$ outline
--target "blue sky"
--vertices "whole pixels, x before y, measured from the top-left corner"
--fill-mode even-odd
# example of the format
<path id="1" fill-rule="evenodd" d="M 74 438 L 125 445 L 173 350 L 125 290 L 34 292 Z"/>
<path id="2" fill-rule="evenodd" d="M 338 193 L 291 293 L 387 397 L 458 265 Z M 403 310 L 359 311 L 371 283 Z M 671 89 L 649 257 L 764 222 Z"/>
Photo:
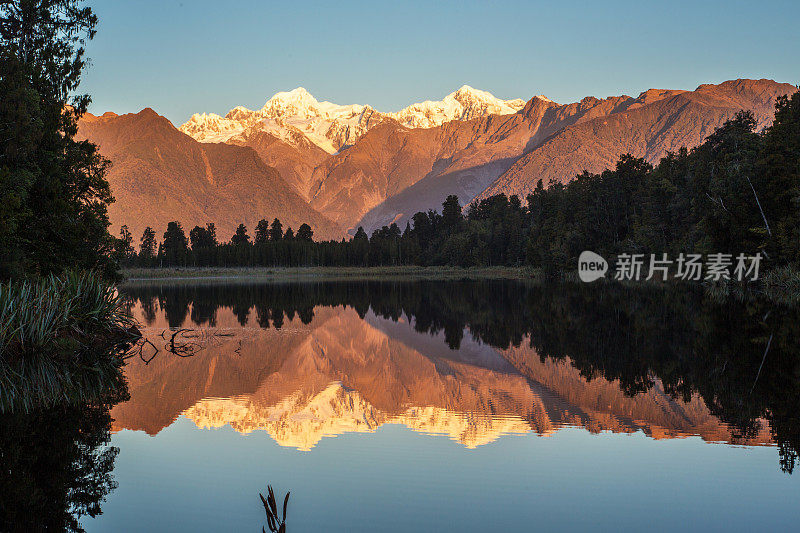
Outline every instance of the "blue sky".
<path id="1" fill-rule="evenodd" d="M 336 102 L 369 104 L 383 111 L 395 111 L 413 102 L 442 97 L 465 83 L 491 92 L 499 97 L 527 99 L 539 93 L 563 104 L 586 96 L 633 95 L 652 87 L 694 89 L 698 84 L 742 77 L 800 83 L 800 1 L 685 1 L 525 2 L 309 1 L 201 0 L 89 0 L 100 19 L 97 37 L 87 47 L 92 63 L 81 88 L 93 96 L 92 112 L 134 112 L 149 106 L 179 125 L 195 112 L 224 113 L 238 104 L 257 109 L 275 92 L 303 86 L 319 99 Z"/>

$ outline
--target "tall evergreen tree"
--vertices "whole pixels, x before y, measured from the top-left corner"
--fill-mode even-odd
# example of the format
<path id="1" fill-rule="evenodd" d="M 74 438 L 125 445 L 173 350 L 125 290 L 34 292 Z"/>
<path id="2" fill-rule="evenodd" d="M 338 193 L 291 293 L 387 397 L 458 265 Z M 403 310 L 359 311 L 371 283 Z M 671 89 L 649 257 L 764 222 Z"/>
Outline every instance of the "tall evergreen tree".
<path id="1" fill-rule="evenodd" d="M 139 255 L 142 260 L 150 260 L 155 257 L 157 249 L 156 238 L 156 233 L 149 225 L 143 232 L 143 234 L 140 240 L 140 248 Z"/>
<path id="2" fill-rule="evenodd" d="M 313 238 L 313 231 L 311 227 L 307 224 L 303 223 L 299 228 L 296 235 L 296 240 L 303 242 L 312 242 Z"/>
<path id="3" fill-rule="evenodd" d="M 127 225 L 123 225 L 120 230 L 120 237 L 115 241 L 114 250 L 117 261 L 126 262 L 130 260 L 134 256 L 135 252 L 132 242 L 134 241 Z"/>
<path id="4" fill-rule="evenodd" d="M 369 254 L 370 244 L 369 239 L 363 227 L 359 226 L 355 235 L 352 241 L 352 255 L 351 264 L 355 265 L 364 266 L 369 265 Z"/>
<path id="5" fill-rule="evenodd" d="M 760 198 L 759 208 L 763 210 L 764 216 L 770 226 L 770 232 L 763 231 L 764 241 L 763 245 L 777 262 L 800 261 L 800 92 L 796 92 L 790 97 L 782 97 L 777 100 L 775 119 L 763 136 L 762 145 L 752 178 L 753 186 Z"/>
<path id="6" fill-rule="evenodd" d="M 254 244 L 261 244 L 265 243 L 269 240 L 270 230 L 269 222 L 265 219 L 261 219 L 257 224 L 256 228 Z"/>
<path id="7" fill-rule="evenodd" d="M 275 218 L 272 223 L 270 229 L 269 236 L 270 234 L 270 240 L 276 242 L 281 241 L 283 237 L 283 232 L 282 225 L 279 219 Z"/>
<path id="8" fill-rule="evenodd" d="M 165 264 L 170 265 L 185 265 L 188 254 L 188 241 L 184 231 L 180 223 L 176 221 L 168 223 L 167 229 L 163 237 L 164 239 L 161 246 L 160 253 Z"/>
<path id="9" fill-rule="evenodd" d="M 449 195 L 442 204 L 442 223 L 447 231 L 451 231 L 459 229 L 463 220 L 460 203 L 458 197 L 455 195 Z"/>
<path id="10" fill-rule="evenodd" d="M 247 227 L 243 224 L 239 224 L 237 228 L 235 233 L 231 239 L 231 243 L 235 246 L 245 246 L 249 245 L 250 238 L 247 232 Z"/>
<path id="11" fill-rule="evenodd" d="M 85 63 L 84 44 L 95 35 L 97 16 L 79 0 L 7 0 L 0 3 L 0 153 L 0 279 L 28 274 L 56 272 L 68 267 L 101 268 L 110 274 L 114 270 L 110 257 L 114 240 L 108 232 L 107 206 L 113 199 L 105 176 L 109 163 L 99 155 L 96 146 L 86 141 L 74 141 L 78 118 L 85 112 L 90 99 L 85 95 L 75 95 Z"/>

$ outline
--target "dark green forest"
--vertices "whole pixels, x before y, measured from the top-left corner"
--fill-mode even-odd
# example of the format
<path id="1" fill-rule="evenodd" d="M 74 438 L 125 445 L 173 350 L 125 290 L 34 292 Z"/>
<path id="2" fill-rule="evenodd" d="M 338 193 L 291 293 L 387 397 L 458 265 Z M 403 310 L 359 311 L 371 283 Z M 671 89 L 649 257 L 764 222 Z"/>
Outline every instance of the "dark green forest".
<path id="1" fill-rule="evenodd" d="M 107 208 L 113 198 L 105 176 L 109 162 L 99 155 L 97 147 L 87 141 L 76 141 L 77 121 L 85 112 L 90 101 L 89 95 L 75 95 L 86 63 L 84 44 L 94 37 L 97 18 L 90 8 L 75 0 L 41 1 L 24 0 L 0 3 L 0 163 L 0 280 L 60 273 L 67 269 L 95 269 L 111 276 L 115 268 L 112 258 L 114 240 L 108 231 L 109 222 Z"/>
<path id="2" fill-rule="evenodd" d="M 531 266 L 555 273 L 574 269 L 581 250 L 593 250 L 608 258 L 620 253 L 664 254 L 695 253 L 762 254 L 769 267 L 800 261 L 800 92 L 777 100 L 774 124 L 758 134 L 752 113 L 743 110 L 709 136 L 700 147 L 668 154 L 655 168 L 642 159 L 623 154 L 614 169 L 597 174 L 584 173 L 566 184 L 553 182 L 545 186 L 540 179 L 524 202 L 517 196 L 498 195 L 477 201 L 463 209 L 455 195 L 447 197 L 440 211 L 417 212 L 402 230 L 395 223 L 368 234 L 361 227 L 350 240 L 314 242 L 312 229 L 305 223 L 296 230 L 283 227 L 279 219 L 262 219 L 252 233 L 242 224 L 229 241 L 219 240 L 214 223 L 192 228 L 188 235 L 178 222 L 170 222 L 159 244 L 156 231 L 148 227 L 139 240 L 137 254 L 133 237 L 124 226 L 116 248 L 117 258 L 126 266 L 383 266 L 388 265 Z"/>

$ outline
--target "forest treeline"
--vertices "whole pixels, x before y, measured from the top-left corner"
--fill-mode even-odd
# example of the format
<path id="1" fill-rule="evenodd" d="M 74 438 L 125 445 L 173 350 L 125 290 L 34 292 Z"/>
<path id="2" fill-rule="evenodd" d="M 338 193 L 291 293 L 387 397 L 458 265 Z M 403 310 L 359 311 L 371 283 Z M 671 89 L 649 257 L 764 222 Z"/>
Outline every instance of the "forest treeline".
<path id="1" fill-rule="evenodd" d="M 613 169 L 597 174 L 584 173 L 567 184 L 553 182 L 545 186 L 540 179 L 524 203 L 518 196 L 497 195 L 477 201 L 463 209 L 455 195 L 448 196 L 440 211 L 417 212 L 402 230 L 395 223 L 368 234 L 361 227 L 352 238 L 336 241 L 314 242 L 312 228 L 305 223 L 296 230 L 284 227 L 279 219 L 262 219 L 252 231 L 241 224 L 228 242 L 219 240 L 213 222 L 187 231 L 177 222 L 170 222 L 159 243 L 155 229 L 147 228 L 139 240 L 137 253 L 131 233 L 123 226 L 116 252 L 120 261 L 127 266 L 383 266 L 387 265 L 532 266 L 555 272 L 574 269 L 580 251 L 592 250 L 612 259 L 618 253 L 761 253 L 770 266 L 794 263 L 800 259 L 800 92 L 777 100 L 774 124 L 761 133 L 755 133 L 756 122 L 751 112 L 742 111 L 710 135 L 701 146 L 668 154 L 655 168 L 644 160 L 624 154 Z"/>

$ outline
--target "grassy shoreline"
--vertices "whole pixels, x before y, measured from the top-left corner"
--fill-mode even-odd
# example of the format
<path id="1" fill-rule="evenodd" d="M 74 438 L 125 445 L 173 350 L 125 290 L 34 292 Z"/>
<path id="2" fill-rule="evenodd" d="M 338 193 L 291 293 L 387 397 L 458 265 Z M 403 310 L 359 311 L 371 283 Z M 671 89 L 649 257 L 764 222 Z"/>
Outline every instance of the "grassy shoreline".
<path id="1" fill-rule="evenodd" d="M 391 280 L 403 281 L 416 280 L 450 281 L 465 280 L 511 280 L 535 283 L 562 283 L 581 284 L 576 272 L 566 274 L 555 280 L 547 280 L 540 269 L 528 267 L 478 267 L 468 268 L 445 266 L 382 266 L 378 267 L 190 267 L 130 268 L 121 270 L 123 280 L 117 285 L 121 287 L 165 282 L 174 283 L 237 283 L 260 282 Z M 698 284 L 711 295 L 718 298 L 736 297 L 740 299 L 753 297 L 762 298 L 784 305 L 800 305 L 800 272 L 797 266 L 785 266 L 766 272 L 759 281 L 746 287 L 731 281 L 713 283 L 703 282 Z M 586 285 L 620 284 L 624 286 L 654 287 L 687 286 L 691 283 L 672 280 L 668 281 L 616 282 L 612 278 Z"/>
<path id="2" fill-rule="evenodd" d="M 196 267 L 131 268 L 120 271 L 124 279 L 121 285 L 138 282 L 193 280 L 232 280 L 241 279 L 271 281 L 306 280 L 405 279 L 453 280 L 486 279 L 502 279 L 529 280 L 539 278 L 540 270 L 523 267 L 489 267 L 469 268 L 438 266 L 427 267 L 413 266 L 399 266 L 389 267 L 380 267 Z"/>
<path id="3" fill-rule="evenodd" d="M 95 273 L 67 273 L 60 276 L 50 276 L 34 282 L 26 281 L 0 285 L 0 412 L 18 407 L 29 409 L 36 405 L 48 405 L 60 402 L 85 402 L 125 387 L 122 372 L 126 352 L 140 337 L 137 325 L 128 312 L 125 301 L 111 284 Z"/>

